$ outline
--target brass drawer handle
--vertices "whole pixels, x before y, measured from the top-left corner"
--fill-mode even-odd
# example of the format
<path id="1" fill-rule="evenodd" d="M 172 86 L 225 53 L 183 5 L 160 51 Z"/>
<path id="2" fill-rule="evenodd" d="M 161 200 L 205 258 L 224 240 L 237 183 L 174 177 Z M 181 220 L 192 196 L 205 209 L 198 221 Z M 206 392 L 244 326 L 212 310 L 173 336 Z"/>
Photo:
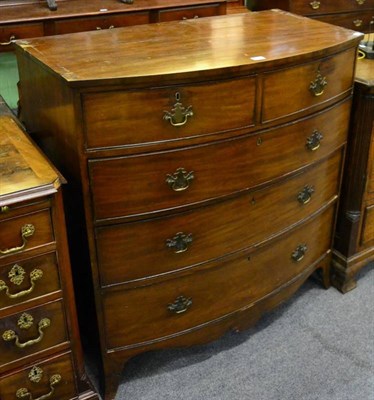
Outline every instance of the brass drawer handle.
<path id="1" fill-rule="evenodd" d="M 12 299 L 19 298 L 26 295 L 30 293 L 34 290 L 36 281 L 42 278 L 44 272 L 40 269 L 35 269 L 30 272 L 29 277 L 31 285 L 28 289 L 23 290 L 13 294 L 11 294 L 9 288 L 2 279 L 0 282 L 0 292 L 5 289 L 6 296 Z M 11 282 L 16 285 L 20 285 L 23 282 L 25 274 L 25 270 L 16 263 L 9 272 L 8 276 Z"/>
<path id="2" fill-rule="evenodd" d="M 134 0 L 120 0 L 122 3 L 127 4 L 133 4 L 134 2 Z"/>
<path id="3" fill-rule="evenodd" d="M 167 111 L 164 111 L 164 114 L 163 119 L 170 122 L 171 125 L 177 127 L 185 125 L 187 123 L 188 117 L 192 117 L 193 115 L 192 107 L 191 105 L 186 108 L 184 107 L 180 101 L 181 96 L 179 92 L 175 93 L 176 103 L 174 104 L 174 108 L 172 108 L 171 112 Z"/>
<path id="4" fill-rule="evenodd" d="M 312 134 L 312 135 L 307 138 L 306 147 L 309 151 L 315 151 L 319 148 L 321 144 L 321 140 L 323 139 L 323 135 L 317 130 L 314 130 Z"/>
<path id="5" fill-rule="evenodd" d="M 116 27 L 114 25 L 110 25 L 107 29 L 113 29 Z M 98 27 L 97 25 L 96 30 L 102 30 L 103 28 L 99 26 Z"/>
<path id="6" fill-rule="evenodd" d="M 3 250 L 0 250 L 0 254 L 6 255 L 7 254 L 13 253 L 18 251 L 24 249 L 27 243 L 27 238 L 31 237 L 34 233 L 35 229 L 34 225 L 30 224 L 24 224 L 21 229 L 22 245 L 17 247 L 12 248 Z"/>
<path id="7" fill-rule="evenodd" d="M 192 171 L 188 172 L 183 168 L 178 168 L 174 174 L 167 174 L 166 181 L 166 182 L 172 190 L 176 191 L 177 192 L 187 190 L 190 184 L 190 183 L 194 178 L 194 172 Z"/>
<path id="8" fill-rule="evenodd" d="M 39 321 L 38 326 L 38 331 L 39 335 L 37 338 L 29 340 L 25 342 L 21 343 L 18 336 L 15 331 L 11 330 L 4 331 L 2 336 L 3 340 L 7 342 L 10 341 L 15 340 L 15 345 L 19 348 L 24 348 L 40 342 L 43 339 L 44 335 L 43 329 L 49 327 L 51 323 L 50 319 L 44 318 Z M 18 326 L 22 329 L 29 329 L 33 324 L 33 317 L 29 314 L 23 313 L 18 321 Z"/>
<path id="9" fill-rule="evenodd" d="M 361 27 L 363 24 L 363 20 L 361 19 L 357 19 L 353 20 L 353 23 L 355 27 Z"/>
<path id="10" fill-rule="evenodd" d="M 15 35 L 11 35 L 9 38 L 9 41 L 7 42 L 0 42 L 0 45 L 3 46 L 7 46 L 12 44 L 14 40 L 15 41 L 16 40 L 16 36 Z"/>
<path id="11" fill-rule="evenodd" d="M 187 298 L 182 295 L 181 295 L 172 303 L 167 306 L 167 309 L 172 312 L 176 314 L 180 314 L 186 312 L 188 309 L 192 304 L 192 300 L 191 298 Z"/>
<path id="12" fill-rule="evenodd" d="M 312 9 L 315 10 L 319 9 L 320 8 L 320 4 L 322 4 L 318 1 L 315 0 L 309 3 Z"/>
<path id="13" fill-rule="evenodd" d="M 38 400 L 44 400 L 49 398 L 53 395 L 55 390 L 55 386 L 62 380 L 62 376 L 59 374 L 55 374 L 50 377 L 49 382 L 50 391 L 48 393 L 41 396 L 37 398 L 34 398 L 27 388 L 21 388 L 17 390 L 16 395 L 17 399 Z M 41 368 L 34 366 L 31 370 L 28 376 L 31 382 L 39 383 L 41 379 L 43 374 L 43 370 Z"/>
<path id="14" fill-rule="evenodd" d="M 197 19 L 200 17 L 197 15 L 195 15 L 191 18 L 193 19 Z M 182 17 L 182 20 L 188 20 L 188 17 L 184 17 L 186 16 Z"/>
<path id="15" fill-rule="evenodd" d="M 310 84 L 309 89 L 313 95 L 317 97 L 323 94 L 324 92 L 325 86 L 326 88 L 327 82 L 326 77 L 322 76 L 319 69 L 318 69 L 316 74 L 316 78 Z"/>
<path id="16" fill-rule="evenodd" d="M 192 243 L 193 239 L 192 238 L 192 234 L 187 235 L 182 232 L 178 232 L 172 239 L 167 239 L 166 242 L 166 246 L 169 248 L 173 248 L 175 253 L 180 253 L 184 252 L 188 250 L 188 244 Z"/>
<path id="17" fill-rule="evenodd" d="M 9 212 L 10 209 L 9 206 L 1 206 L 0 209 L 0 213 L 5 213 Z"/>
<path id="18" fill-rule="evenodd" d="M 291 257 L 294 262 L 300 262 L 304 257 L 307 250 L 307 248 L 306 244 L 301 244 L 293 251 Z"/>
<path id="19" fill-rule="evenodd" d="M 357 4 L 359 5 L 363 5 L 364 4 L 366 0 L 356 0 Z"/>
<path id="20" fill-rule="evenodd" d="M 309 203 L 314 192 L 314 188 L 311 186 L 306 185 L 299 193 L 297 197 L 298 201 L 302 204 L 304 205 Z"/>

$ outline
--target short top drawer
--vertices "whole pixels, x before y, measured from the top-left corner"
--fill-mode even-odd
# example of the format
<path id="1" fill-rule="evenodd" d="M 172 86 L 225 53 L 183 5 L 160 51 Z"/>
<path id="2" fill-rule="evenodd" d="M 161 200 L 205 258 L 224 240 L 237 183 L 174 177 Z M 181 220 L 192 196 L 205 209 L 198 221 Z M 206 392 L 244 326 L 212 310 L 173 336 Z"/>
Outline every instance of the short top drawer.
<path id="1" fill-rule="evenodd" d="M 90 178 L 95 219 L 101 219 L 136 215 L 183 206 L 217 198 L 247 189 L 290 173 L 295 170 L 323 158 L 345 142 L 348 128 L 348 119 L 351 101 L 346 101 L 338 106 L 310 118 L 256 135 L 233 139 L 202 146 L 153 154 L 105 159 L 91 160 L 88 165 Z"/>
<path id="2" fill-rule="evenodd" d="M 0 223 L 0 258 L 10 255 L 30 250 L 37 247 L 54 242 L 54 236 L 51 218 L 50 209 L 47 209 L 31 213 L 17 217 L 8 219 L 3 219 Z"/>
<path id="3" fill-rule="evenodd" d="M 266 123 L 287 116 L 312 108 L 330 100 L 351 89 L 352 85 L 353 72 L 353 68 L 355 61 L 356 53 L 355 49 L 351 49 L 332 57 L 308 64 L 266 74 L 264 75 L 263 90 L 262 122 Z"/>
<path id="4" fill-rule="evenodd" d="M 44 32 L 43 22 L 38 23 L 14 24 L 0 26 L 0 51 L 5 49 L 10 46 L 12 41 L 19 39 L 38 37 L 43 36 Z"/>
<path id="5" fill-rule="evenodd" d="M 163 141 L 175 141 L 196 136 L 202 136 L 229 130 L 247 127 L 254 124 L 255 90 L 256 82 L 254 76 L 241 79 L 236 79 L 188 86 L 157 88 L 145 90 L 88 93 L 83 95 L 83 103 L 87 148 L 93 148 L 147 144 Z"/>
<path id="6" fill-rule="evenodd" d="M 295 13 L 304 15 L 317 14 L 334 13 L 374 8 L 374 0 L 333 0 L 335 1 L 327 0 L 290 0 L 290 11 Z"/>
<path id="7" fill-rule="evenodd" d="M 74 18 L 58 20 L 54 21 L 55 34 L 63 34 L 87 31 L 95 30 L 108 29 L 142 24 L 146 24 L 150 22 L 148 12 L 141 12 L 137 13 L 126 13 L 118 15 L 109 15 L 97 17 L 81 18 Z"/>
<path id="8" fill-rule="evenodd" d="M 60 283 L 57 262 L 55 253 L 51 253 L 40 256 L 24 260 L 20 260 L 0 267 L 0 310 L 4 308 L 19 304 L 42 296 L 56 291 L 60 290 Z"/>
<path id="9" fill-rule="evenodd" d="M 316 16 L 317 20 L 344 27 L 348 29 L 356 30 L 364 32 L 369 32 L 371 22 L 374 16 L 374 11 L 363 10 L 363 11 L 351 13 L 343 13 L 331 15 L 326 15 Z"/>

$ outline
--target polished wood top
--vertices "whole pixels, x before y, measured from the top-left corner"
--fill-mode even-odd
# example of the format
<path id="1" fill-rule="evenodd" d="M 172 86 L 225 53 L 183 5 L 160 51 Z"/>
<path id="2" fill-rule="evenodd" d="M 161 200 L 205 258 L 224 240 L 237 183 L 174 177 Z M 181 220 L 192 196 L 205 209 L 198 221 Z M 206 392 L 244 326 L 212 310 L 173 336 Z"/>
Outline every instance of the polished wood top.
<path id="1" fill-rule="evenodd" d="M 318 56 L 322 57 L 353 46 L 357 45 L 363 35 L 357 32 L 295 15 L 279 10 L 270 10 L 259 12 L 237 14 L 197 19 L 136 26 L 16 41 L 18 51 L 22 49 L 42 62 L 71 85 L 121 83 L 125 81 L 140 82 L 157 76 L 158 83 L 182 78 L 179 74 L 185 74 L 191 77 L 211 76 L 225 68 L 229 73 L 244 74 L 281 65 L 289 65 Z"/>
<path id="2" fill-rule="evenodd" d="M 122 3 L 118 0 L 95 0 L 85 1 L 79 0 L 57 1 L 57 10 L 53 11 L 49 10 L 46 1 L 38 1 L 34 2 L 30 1 L 23 3 L 12 0 L 0 1 L 0 25 L 3 23 L 11 23 L 28 22 L 41 20 L 56 19 L 75 17 L 102 16 L 116 14 L 126 12 L 133 12 L 156 9 L 163 9 L 173 7 L 196 6 L 196 0 L 137 0 L 132 4 L 126 4 Z M 199 5 L 212 3 L 213 0 L 199 0 Z M 214 0 L 216 4 L 224 2 L 227 0 Z"/>
<path id="3" fill-rule="evenodd" d="M 39 150 L 31 141 L 18 124 L 15 119 L 9 114 L 0 115 L 0 206 L 8 205 L 17 202 L 47 195 L 56 192 L 62 181 L 59 176 Z"/>

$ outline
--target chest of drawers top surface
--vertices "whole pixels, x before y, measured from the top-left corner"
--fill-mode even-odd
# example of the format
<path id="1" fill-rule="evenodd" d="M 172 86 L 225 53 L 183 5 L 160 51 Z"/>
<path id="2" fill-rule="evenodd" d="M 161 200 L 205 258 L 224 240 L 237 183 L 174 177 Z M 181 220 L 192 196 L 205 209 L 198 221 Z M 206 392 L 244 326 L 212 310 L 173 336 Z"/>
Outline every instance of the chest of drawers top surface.
<path id="1" fill-rule="evenodd" d="M 120 83 L 132 83 L 137 84 L 151 81 L 156 78 L 158 83 L 165 82 L 171 83 L 173 79 L 192 78 L 201 78 L 205 74 L 209 77 L 222 72 L 242 74 L 250 73 L 269 68 L 303 62 L 319 56 L 326 56 L 353 46 L 362 34 L 297 16 L 278 10 L 271 10 L 258 13 L 247 13 L 192 20 L 145 25 L 109 30 L 33 39 L 18 41 L 16 46 L 36 59 L 54 73 L 60 76 L 71 86 L 101 85 Z M 248 37 L 256 37 L 256 40 L 248 40 Z M 65 44 L 69 42 L 69 52 Z"/>
<path id="2" fill-rule="evenodd" d="M 61 183 L 59 176 L 46 159 L 25 134 L 11 115 L 0 115 L 0 206 L 8 205 L 12 203 L 32 198 L 44 196 L 55 192 Z"/>

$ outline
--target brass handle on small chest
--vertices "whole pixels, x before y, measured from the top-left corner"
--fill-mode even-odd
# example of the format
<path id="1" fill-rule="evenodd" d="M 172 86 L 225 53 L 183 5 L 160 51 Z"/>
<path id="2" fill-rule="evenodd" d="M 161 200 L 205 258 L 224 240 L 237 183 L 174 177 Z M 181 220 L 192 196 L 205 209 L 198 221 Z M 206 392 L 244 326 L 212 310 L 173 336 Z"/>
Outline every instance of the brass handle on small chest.
<path id="1" fill-rule="evenodd" d="M 36 398 L 34 398 L 31 392 L 26 388 L 21 388 L 17 390 L 16 395 L 17 399 L 34 400 L 44 400 L 48 399 L 52 397 L 55 391 L 55 386 L 62 381 L 62 376 L 59 374 L 53 374 L 49 379 L 49 383 L 50 391 L 47 393 Z M 34 383 L 39 383 L 42 378 L 43 372 L 41 368 L 34 366 L 31 370 L 28 376 L 30 381 Z"/>
<path id="2" fill-rule="evenodd" d="M 357 4 L 359 5 L 363 5 L 364 4 L 366 0 L 356 0 Z"/>
<path id="3" fill-rule="evenodd" d="M 31 285 L 28 289 L 23 290 L 13 294 L 10 291 L 8 287 L 3 280 L 0 280 L 0 291 L 5 290 L 5 295 L 11 299 L 19 298 L 26 295 L 30 293 L 34 290 L 36 281 L 42 278 L 43 274 L 43 271 L 39 269 L 35 269 L 30 272 L 29 277 Z M 8 274 L 8 276 L 11 282 L 16 285 L 20 285 L 24 279 L 25 273 L 24 269 L 17 264 L 15 264 L 12 268 Z"/>
<path id="4" fill-rule="evenodd" d="M 307 248 L 306 244 L 301 244 L 293 251 L 291 257 L 294 262 L 300 262 L 304 257 L 307 250 Z"/>
<path id="5" fill-rule="evenodd" d="M 323 136 L 318 130 L 314 130 L 312 134 L 307 139 L 306 144 L 306 148 L 310 151 L 315 151 L 320 147 Z"/>
<path id="6" fill-rule="evenodd" d="M 324 92 L 324 90 L 327 85 L 327 79 L 321 73 L 319 69 L 318 68 L 315 79 L 310 83 L 309 89 L 312 94 L 317 97 L 322 95 Z"/>
<path id="7" fill-rule="evenodd" d="M 314 192 L 314 188 L 311 186 L 306 185 L 303 189 L 304 190 L 300 191 L 297 197 L 298 201 L 302 204 L 304 205 L 309 203 Z"/>
<path id="8" fill-rule="evenodd" d="M 192 304 L 192 300 L 191 298 L 187 298 L 182 295 L 178 297 L 177 297 L 175 301 L 167 306 L 167 309 L 172 312 L 176 314 L 180 314 L 186 312 L 188 309 Z"/>
<path id="9" fill-rule="evenodd" d="M 363 20 L 361 19 L 357 19 L 353 20 L 353 23 L 355 27 L 361 27 L 363 24 Z"/>
<path id="10" fill-rule="evenodd" d="M 24 348 L 40 342 L 43 339 L 44 335 L 43 329 L 45 329 L 50 326 L 51 322 L 49 318 L 44 318 L 39 321 L 38 326 L 38 331 L 39 335 L 37 338 L 29 340 L 25 342 L 20 342 L 19 337 L 14 330 L 9 330 L 5 331 L 2 335 L 2 339 L 7 342 L 14 340 L 15 344 L 18 348 Z M 18 321 L 18 326 L 22 329 L 29 329 L 33 324 L 33 317 L 29 314 L 23 313 Z"/>
<path id="11" fill-rule="evenodd" d="M 187 189 L 194 178 L 194 172 L 192 171 L 188 172 L 183 168 L 178 168 L 174 174 L 167 174 L 166 181 L 166 182 L 172 190 L 178 192 L 183 191 Z"/>
<path id="12" fill-rule="evenodd" d="M 31 237 L 34 233 L 35 229 L 34 225 L 30 224 L 26 224 L 22 226 L 21 231 L 22 245 L 8 249 L 2 250 L 0 250 L 0 254 L 7 255 L 5 254 L 10 254 L 21 250 L 24 249 L 27 243 L 27 238 Z"/>
<path id="13" fill-rule="evenodd" d="M 188 250 L 188 245 L 193 241 L 192 237 L 192 233 L 187 235 L 182 232 L 178 232 L 172 239 L 167 239 L 166 242 L 166 246 L 169 248 L 174 249 L 175 254 L 176 253 L 180 253 L 184 252 Z"/>
<path id="14" fill-rule="evenodd" d="M 187 123 L 188 117 L 192 117 L 193 115 L 192 107 L 191 105 L 186 108 L 184 107 L 180 101 L 181 97 L 179 92 L 178 91 L 175 95 L 176 103 L 175 103 L 173 108 L 172 108 L 171 112 L 167 111 L 164 111 L 164 115 L 163 118 L 164 120 L 169 122 L 172 126 L 177 127 L 183 126 Z"/>
<path id="15" fill-rule="evenodd" d="M 4 214 L 8 212 L 9 212 L 10 208 L 9 206 L 1 206 L 0 209 L 0 213 L 4 213 Z"/>
<path id="16" fill-rule="evenodd" d="M 16 36 L 15 35 L 11 35 L 9 38 L 9 41 L 5 42 L 1 42 L 0 45 L 3 46 L 7 46 L 12 44 L 14 40 L 15 41 L 16 40 Z"/>
<path id="17" fill-rule="evenodd" d="M 317 1 L 315 0 L 309 3 L 312 9 L 315 10 L 319 9 L 320 7 L 320 3 L 321 5 L 320 1 Z"/>

